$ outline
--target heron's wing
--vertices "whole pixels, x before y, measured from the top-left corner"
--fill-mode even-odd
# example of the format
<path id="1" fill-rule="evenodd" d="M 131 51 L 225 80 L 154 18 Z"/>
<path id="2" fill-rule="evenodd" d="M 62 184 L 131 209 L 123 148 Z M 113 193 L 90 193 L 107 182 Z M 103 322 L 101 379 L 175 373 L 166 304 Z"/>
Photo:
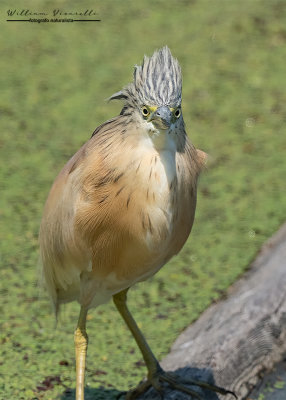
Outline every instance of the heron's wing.
<path id="1" fill-rule="evenodd" d="M 45 205 L 39 236 L 42 267 L 47 288 L 53 300 L 57 302 L 58 292 L 62 287 L 66 292 L 66 296 L 72 300 L 74 283 L 81 272 L 90 269 L 90 249 L 86 242 L 76 230 L 75 221 L 79 208 L 84 209 L 85 205 L 89 203 L 89 195 L 104 196 L 104 182 L 111 178 L 111 171 L 108 171 L 103 160 L 106 154 L 106 148 L 119 132 L 120 119 L 125 119 L 121 116 L 106 122 L 97 128 L 91 137 L 66 164 L 58 175 L 52 186 Z M 100 225 L 100 211 L 93 208 L 94 218 L 92 225 L 96 224 Z"/>

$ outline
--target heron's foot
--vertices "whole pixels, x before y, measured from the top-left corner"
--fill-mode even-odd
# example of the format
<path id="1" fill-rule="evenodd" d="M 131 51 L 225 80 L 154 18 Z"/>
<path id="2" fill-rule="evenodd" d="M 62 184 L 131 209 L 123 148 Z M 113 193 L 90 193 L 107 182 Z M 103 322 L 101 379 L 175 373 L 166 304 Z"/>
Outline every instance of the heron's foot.
<path id="1" fill-rule="evenodd" d="M 230 394 L 237 398 L 235 393 L 204 381 L 189 379 L 185 379 L 176 374 L 172 372 L 166 372 L 160 368 L 156 373 L 151 376 L 149 376 L 147 380 L 142 382 L 134 389 L 130 391 L 126 394 L 125 400 L 132 400 L 136 399 L 141 395 L 147 391 L 152 385 L 158 393 L 163 400 L 164 398 L 164 391 L 166 383 L 174 389 L 185 393 L 189 395 L 190 399 L 203 400 L 202 396 L 192 387 L 199 387 L 205 389 L 224 395 Z"/>

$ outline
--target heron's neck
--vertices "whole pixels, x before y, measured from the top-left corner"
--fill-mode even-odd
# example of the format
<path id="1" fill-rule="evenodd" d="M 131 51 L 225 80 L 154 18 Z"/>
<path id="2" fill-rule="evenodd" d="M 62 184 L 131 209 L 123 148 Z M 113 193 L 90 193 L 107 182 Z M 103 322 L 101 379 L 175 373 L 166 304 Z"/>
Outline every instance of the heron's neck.
<path id="1" fill-rule="evenodd" d="M 147 129 L 148 135 L 150 138 L 154 147 L 158 152 L 163 151 L 167 151 L 176 152 L 177 149 L 176 136 L 172 131 L 173 130 L 166 129 L 168 130 L 162 130 L 158 129 L 151 123 L 149 123 Z"/>

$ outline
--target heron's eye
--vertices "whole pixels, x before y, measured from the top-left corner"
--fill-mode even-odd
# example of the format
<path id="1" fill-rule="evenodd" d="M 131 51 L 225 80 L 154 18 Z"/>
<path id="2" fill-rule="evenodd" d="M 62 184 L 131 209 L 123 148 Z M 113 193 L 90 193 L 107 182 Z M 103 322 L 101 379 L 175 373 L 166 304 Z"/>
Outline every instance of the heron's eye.
<path id="1" fill-rule="evenodd" d="M 150 113 L 147 107 L 145 106 L 143 106 L 142 109 L 142 113 L 144 117 L 147 117 Z"/>
<path id="2" fill-rule="evenodd" d="M 180 107 L 179 109 L 178 107 L 174 113 L 175 117 L 178 118 L 180 117 L 181 113 Z"/>

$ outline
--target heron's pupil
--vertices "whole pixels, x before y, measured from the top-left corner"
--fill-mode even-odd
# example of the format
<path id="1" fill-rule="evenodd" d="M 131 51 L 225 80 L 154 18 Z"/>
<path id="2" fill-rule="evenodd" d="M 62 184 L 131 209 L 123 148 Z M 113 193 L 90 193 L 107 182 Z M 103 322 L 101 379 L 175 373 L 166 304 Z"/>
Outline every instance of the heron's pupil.
<path id="1" fill-rule="evenodd" d="M 143 114 L 146 115 L 148 114 L 148 112 L 147 108 L 144 108 L 143 110 Z"/>
<path id="2" fill-rule="evenodd" d="M 180 110 L 176 110 L 175 115 L 177 117 L 179 117 L 180 113 Z"/>

